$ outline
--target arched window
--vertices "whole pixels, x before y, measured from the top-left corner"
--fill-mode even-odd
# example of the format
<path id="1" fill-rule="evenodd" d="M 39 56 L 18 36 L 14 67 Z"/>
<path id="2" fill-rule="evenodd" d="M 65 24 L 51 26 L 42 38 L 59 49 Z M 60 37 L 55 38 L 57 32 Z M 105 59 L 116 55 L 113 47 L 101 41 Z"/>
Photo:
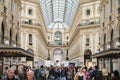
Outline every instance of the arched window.
<path id="1" fill-rule="evenodd" d="M 86 46 L 89 46 L 90 44 L 90 35 L 88 33 L 86 36 Z"/>
<path id="2" fill-rule="evenodd" d="M 9 40 L 11 46 L 12 42 L 12 29 L 10 29 L 10 42 Z"/>
<path id="3" fill-rule="evenodd" d="M 16 45 L 18 45 L 18 34 L 16 34 Z"/>
<path id="4" fill-rule="evenodd" d="M 92 61 L 91 57 L 92 53 L 90 49 L 86 49 L 84 53 L 84 63 L 86 66 L 90 66 L 89 63 L 90 62 Z"/>
<path id="5" fill-rule="evenodd" d="M 111 39 L 110 46 L 112 49 L 114 45 L 113 44 L 113 30 L 112 28 L 111 35 Z"/>
<path id="6" fill-rule="evenodd" d="M 28 52 L 32 54 L 34 54 L 34 53 L 33 49 L 29 49 L 31 48 L 27 49 Z"/>
<path id="7" fill-rule="evenodd" d="M 111 35 L 111 41 L 113 41 L 113 30 L 112 28 Z"/>
<path id="8" fill-rule="evenodd" d="M 103 49 L 106 50 L 106 34 L 104 34 L 104 42 Z"/>
<path id="9" fill-rule="evenodd" d="M 54 41 L 57 46 L 58 45 L 62 45 L 62 33 L 58 31 L 56 32 L 54 38 L 55 36 Z"/>
<path id="10" fill-rule="evenodd" d="M 60 62 L 62 60 L 62 56 L 63 52 L 61 49 L 55 49 L 53 55 L 55 56 L 53 58 L 54 62 Z"/>
<path id="11" fill-rule="evenodd" d="M 4 23 L 2 21 L 1 30 L 2 34 L 1 39 L 1 43 L 4 44 Z"/>

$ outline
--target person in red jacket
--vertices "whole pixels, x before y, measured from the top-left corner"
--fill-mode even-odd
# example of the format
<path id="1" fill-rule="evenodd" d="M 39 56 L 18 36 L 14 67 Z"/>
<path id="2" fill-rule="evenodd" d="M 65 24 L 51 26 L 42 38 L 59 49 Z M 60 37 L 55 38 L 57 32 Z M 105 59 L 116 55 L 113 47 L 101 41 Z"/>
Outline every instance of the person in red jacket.
<path id="1" fill-rule="evenodd" d="M 87 67 L 84 67 L 83 70 L 85 74 L 86 80 L 88 80 L 89 72 L 88 74 Z"/>

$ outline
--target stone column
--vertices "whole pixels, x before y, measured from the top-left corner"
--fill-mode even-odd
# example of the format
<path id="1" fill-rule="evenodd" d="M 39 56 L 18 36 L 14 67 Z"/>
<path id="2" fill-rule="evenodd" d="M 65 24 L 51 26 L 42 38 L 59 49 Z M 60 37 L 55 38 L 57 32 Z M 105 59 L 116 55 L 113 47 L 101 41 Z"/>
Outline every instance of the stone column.
<path id="1" fill-rule="evenodd" d="M 0 16 L 1 17 L 0 20 L 0 45 L 2 43 L 1 40 L 2 34 L 2 30 L 1 30 L 3 17 Z"/>
<path id="2" fill-rule="evenodd" d="M 1 42 L 2 38 L 2 32 L 0 32 L 0 44 L 2 44 L 2 40 Z"/>
<path id="3" fill-rule="evenodd" d="M 118 71 L 120 72 L 120 57 L 118 60 L 118 69 L 119 67 Z"/>
<path id="4" fill-rule="evenodd" d="M 108 70 L 109 73 L 110 71 L 110 60 L 107 59 L 105 62 L 107 70 Z"/>
<path id="5" fill-rule="evenodd" d="M 11 43 L 12 46 L 16 47 L 16 41 L 14 40 L 12 40 Z"/>
<path id="6" fill-rule="evenodd" d="M 102 62 L 99 58 L 99 62 L 98 60 L 99 64 L 99 69 L 102 70 Z"/>
<path id="7" fill-rule="evenodd" d="M 114 59 L 112 60 L 113 64 L 113 71 L 116 70 L 120 69 L 118 67 L 118 59 Z"/>

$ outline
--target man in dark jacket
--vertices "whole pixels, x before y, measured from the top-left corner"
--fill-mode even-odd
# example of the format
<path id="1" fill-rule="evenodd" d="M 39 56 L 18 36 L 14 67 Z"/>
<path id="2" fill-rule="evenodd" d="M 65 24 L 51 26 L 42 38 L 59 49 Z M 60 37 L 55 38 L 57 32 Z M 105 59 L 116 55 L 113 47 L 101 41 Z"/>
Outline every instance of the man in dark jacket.
<path id="1" fill-rule="evenodd" d="M 95 66 L 95 70 L 93 71 L 92 78 L 94 78 L 94 80 L 102 80 L 103 76 L 102 73 L 103 72 L 99 70 L 98 66 Z"/>
<path id="2" fill-rule="evenodd" d="M 15 76 L 15 70 L 11 68 L 7 71 L 9 72 L 4 76 L 3 76 L 2 80 L 19 80 L 19 78 Z"/>

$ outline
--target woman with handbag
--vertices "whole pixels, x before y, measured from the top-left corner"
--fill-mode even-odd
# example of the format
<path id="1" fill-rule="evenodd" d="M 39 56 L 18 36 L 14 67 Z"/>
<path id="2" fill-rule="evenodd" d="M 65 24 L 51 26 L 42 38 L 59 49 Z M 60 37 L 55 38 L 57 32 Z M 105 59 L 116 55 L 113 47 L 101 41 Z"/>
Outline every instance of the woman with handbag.
<path id="1" fill-rule="evenodd" d="M 74 78 L 74 80 L 86 80 L 86 79 L 85 75 L 83 71 L 83 68 L 80 68 L 78 72 L 76 74 Z"/>

